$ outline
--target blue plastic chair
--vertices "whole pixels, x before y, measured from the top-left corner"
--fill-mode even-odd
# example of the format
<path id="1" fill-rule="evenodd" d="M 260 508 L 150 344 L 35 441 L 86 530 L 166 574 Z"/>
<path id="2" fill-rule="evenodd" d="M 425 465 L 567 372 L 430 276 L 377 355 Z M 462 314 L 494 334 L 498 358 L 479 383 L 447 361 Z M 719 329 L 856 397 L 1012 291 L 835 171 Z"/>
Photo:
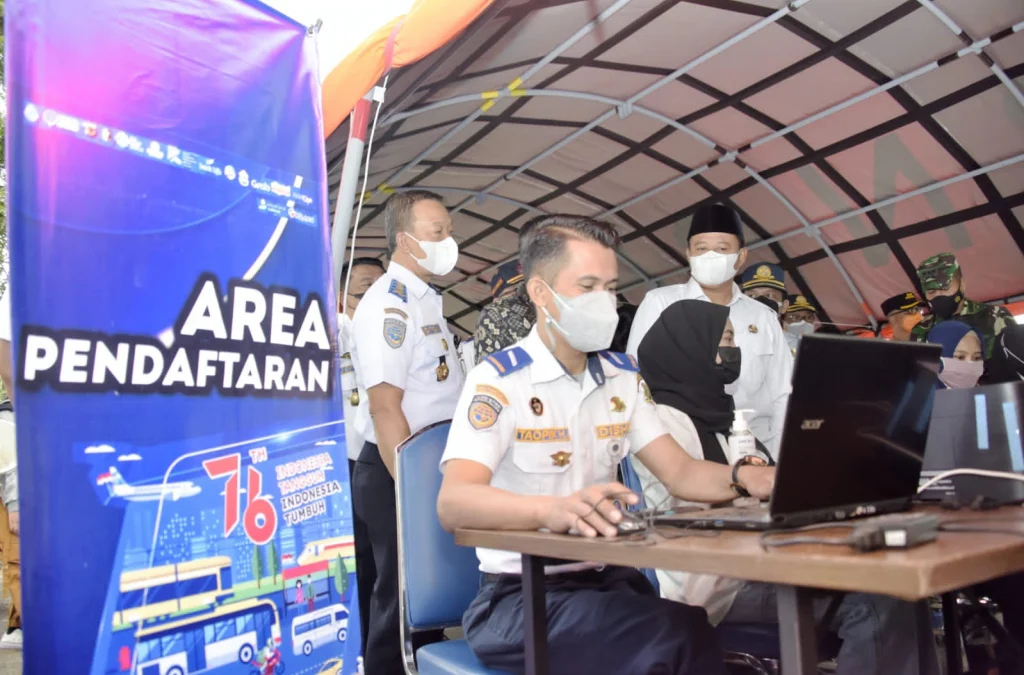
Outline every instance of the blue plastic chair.
<path id="1" fill-rule="evenodd" d="M 411 637 L 415 632 L 460 626 L 463 613 L 477 594 L 480 575 L 474 549 L 457 546 L 452 535 L 442 530 L 437 513 L 437 500 L 442 478 L 439 467 L 451 422 L 445 421 L 424 428 L 397 447 L 396 486 L 398 526 L 400 608 L 403 643 L 407 673 L 425 675 L 500 675 L 480 664 L 464 640 L 450 640 L 423 646 L 413 654 Z"/>
<path id="2" fill-rule="evenodd" d="M 639 476 L 631 465 L 627 456 L 620 462 L 620 469 L 622 476 L 624 485 L 639 496 L 637 504 L 628 508 L 632 511 L 639 511 L 646 508 L 646 504 L 642 485 Z M 656 592 L 660 593 L 660 587 L 655 570 L 648 568 L 644 568 L 639 570 L 646 576 L 653 586 Z"/>

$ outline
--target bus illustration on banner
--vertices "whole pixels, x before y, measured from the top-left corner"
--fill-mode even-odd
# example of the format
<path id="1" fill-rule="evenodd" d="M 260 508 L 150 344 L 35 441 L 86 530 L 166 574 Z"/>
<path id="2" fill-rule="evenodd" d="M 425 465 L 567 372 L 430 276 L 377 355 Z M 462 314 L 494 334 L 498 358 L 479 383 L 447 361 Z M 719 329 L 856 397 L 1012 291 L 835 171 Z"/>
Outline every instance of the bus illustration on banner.
<path id="1" fill-rule="evenodd" d="M 181 454 L 159 480 L 133 476 L 150 456 L 166 456 L 159 447 L 149 448 L 114 441 L 103 444 L 115 450 L 97 458 L 96 443 L 82 447 L 77 458 L 92 468 L 96 501 L 125 511 L 126 528 L 122 533 L 121 566 L 109 624 L 112 632 L 106 675 L 188 675 L 210 671 L 255 675 L 281 671 L 318 671 L 339 654 L 349 654 L 354 664 L 358 657 L 358 641 L 349 642 L 350 631 L 357 628 L 354 538 L 351 534 L 349 487 L 333 475 L 336 462 L 319 441 L 340 431 L 336 422 Z M 124 482 L 161 492 L 159 500 L 108 500 L 110 455 L 142 458 L 123 462 Z M 170 485 L 192 485 L 197 493 L 188 499 L 173 499 Z"/>
<path id="2" fill-rule="evenodd" d="M 273 645 L 280 645 L 281 631 L 278 612 L 273 602 L 252 600 L 220 606 L 211 612 L 141 630 L 137 634 L 137 658 L 136 675 L 186 675 L 236 663 L 251 664 L 259 650 L 270 640 Z"/>
<path id="3" fill-rule="evenodd" d="M 120 594 L 113 622 L 115 629 L 120 626 L 211 606 L 224 597 L 231 595 L 231 559 L 225 555 L 209 558 L 122 573 L 120 580 Z"/>

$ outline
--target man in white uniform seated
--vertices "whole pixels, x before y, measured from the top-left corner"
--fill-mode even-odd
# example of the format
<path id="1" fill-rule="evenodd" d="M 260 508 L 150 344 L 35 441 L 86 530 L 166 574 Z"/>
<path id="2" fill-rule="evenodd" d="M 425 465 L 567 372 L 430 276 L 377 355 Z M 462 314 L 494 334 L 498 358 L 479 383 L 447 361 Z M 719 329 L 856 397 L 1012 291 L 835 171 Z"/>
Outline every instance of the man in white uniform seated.
<path id="1" fill-rule="evenodd" d="M 537 310 L 538 322 L 525 339 L 508 349 L 493 354 L 471 371 L 457 405 L 442 462 L 444 477 L 437 505 L 444 528 L 535 530 L 613 537 L 623 516 L 615 502 L 636 503 L 637 497 L 616 481 L 617 466 L 626 454 L 638 456 L 673 493 L 691 501 L 716 502 L 735 497 L 734 481 L 762 498 L 770 493 L 775 469 L 746 465 L 735 479 L 727 466 L 693 459 L 666 434 L 633 359 L 607 350 L 616 329 L 617 234 L 611 225 L 581 217 L 553 216 L 539 222 L 521 256 L 529 298 Z M 658 598 L 647 579 L 635 569 L 551 560 L 545 567 L 549 655 L 551 673 L 655 675 L 718 675 L 726 673 L 718 643 L 704 611 Z M 483 583 L 480 592 L 463 617 L 463 625 L 469 645 L 485 666 L 519 674 L 524 668 L 524 628 L 520 554 L 478 548 Z"/>

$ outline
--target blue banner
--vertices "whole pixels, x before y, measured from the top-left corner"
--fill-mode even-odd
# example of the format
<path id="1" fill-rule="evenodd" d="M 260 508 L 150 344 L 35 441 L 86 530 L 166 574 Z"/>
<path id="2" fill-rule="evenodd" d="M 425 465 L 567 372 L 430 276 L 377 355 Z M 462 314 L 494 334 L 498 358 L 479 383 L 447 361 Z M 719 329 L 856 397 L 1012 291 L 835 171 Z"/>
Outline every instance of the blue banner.
<path id="1" fill-rule="evenodd" d="M 349 486 L 338 375 L 334 284 L 329 257 L 325 162 L 314 39 L 298 24 L 257 2 L 241 0 L 17 0 L 6 5 L 9 203 L 24 606 L 25 673 L 164 675 L 280 673 L 355 674 L 360 643 Z"/>

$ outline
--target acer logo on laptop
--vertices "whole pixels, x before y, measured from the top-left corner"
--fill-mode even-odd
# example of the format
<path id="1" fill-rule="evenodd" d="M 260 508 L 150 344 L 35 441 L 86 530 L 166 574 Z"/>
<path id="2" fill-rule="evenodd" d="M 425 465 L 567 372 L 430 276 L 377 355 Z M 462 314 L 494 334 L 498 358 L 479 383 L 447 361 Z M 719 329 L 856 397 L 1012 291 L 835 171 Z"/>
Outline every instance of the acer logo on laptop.
<path id="1" fill-rule="evenodd" d="M 801 430 L 819 430 L 824 423 L 824 419 L 804 419 L 801 425 Z"/>

